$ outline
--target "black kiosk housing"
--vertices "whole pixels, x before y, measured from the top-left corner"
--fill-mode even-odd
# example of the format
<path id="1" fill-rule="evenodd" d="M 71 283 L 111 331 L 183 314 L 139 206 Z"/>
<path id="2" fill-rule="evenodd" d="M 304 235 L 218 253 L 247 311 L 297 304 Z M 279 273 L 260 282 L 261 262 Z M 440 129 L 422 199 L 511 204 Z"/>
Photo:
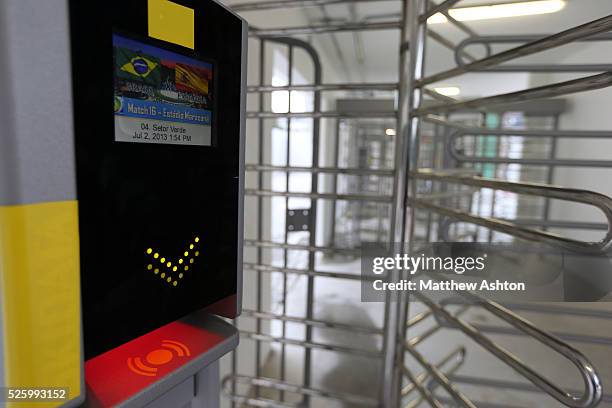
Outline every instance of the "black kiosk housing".
<path id="1" fill-rule="evenodd" d="M 85 360 L 93 357 L 206 306 L 227 318 L 239 315 L 241 296 L 244 129 L 246 24 L 242 20 L 213 0 L 177 0 L 173 2 L 194 10 L 194 49 L 149 37 L 147 0 L 112 0 L 96 5 L 96 15 L 91 15 L 92 2 L 76 0 L 70 2 L 77 170 L 77 186 L 79 209 Z"/>

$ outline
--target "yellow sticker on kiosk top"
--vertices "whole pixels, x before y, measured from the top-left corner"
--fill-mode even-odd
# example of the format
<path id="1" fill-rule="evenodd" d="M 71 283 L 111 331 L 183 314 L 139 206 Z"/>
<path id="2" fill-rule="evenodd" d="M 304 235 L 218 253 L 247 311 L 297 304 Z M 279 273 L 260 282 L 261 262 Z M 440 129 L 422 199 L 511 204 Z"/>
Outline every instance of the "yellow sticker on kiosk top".
<path id="1" fill-rule="evenodd" d="M 176 44 L 192 49 L 194 49 L 194 10 L 167 0 L 148 0 L 148 34 L 150 37 Z"/>

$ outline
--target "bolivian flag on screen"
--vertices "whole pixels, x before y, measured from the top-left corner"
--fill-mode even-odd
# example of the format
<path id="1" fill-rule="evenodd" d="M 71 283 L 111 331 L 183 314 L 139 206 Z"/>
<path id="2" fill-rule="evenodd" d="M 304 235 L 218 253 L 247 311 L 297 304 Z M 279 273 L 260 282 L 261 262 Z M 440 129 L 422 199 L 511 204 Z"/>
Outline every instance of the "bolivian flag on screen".
<path id="1" fill-rule="evenodd" d="M 128 80 L 134 80 L 145 83 L 152 86 L 159 87 L 161 80 L 160 60 L 158 58 L 119 47 L 116 47 L 116 73 L 117 77 Z"/>
<path id="2" fill-rule="evenodd" d="M 175 82 L 177 90 L 193 93 L 208 95 L 209 89 L 209 81 L 211 74 L 210 70 L 191 66 L 189 65 L 177 63 L 175 66 Z"/>

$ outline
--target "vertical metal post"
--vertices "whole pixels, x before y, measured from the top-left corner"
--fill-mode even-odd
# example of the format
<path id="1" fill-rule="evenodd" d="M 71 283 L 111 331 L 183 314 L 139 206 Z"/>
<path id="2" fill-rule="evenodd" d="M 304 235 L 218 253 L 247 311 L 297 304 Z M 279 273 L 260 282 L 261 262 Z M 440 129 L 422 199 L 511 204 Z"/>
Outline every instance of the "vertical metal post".
<path id="1" fill-rule="evenodd" d="M 329 246 L 332 247 L 336 247 L 336 227 L 337 205 L 337 200 L 333 200 L 332 205 L 332 211 L 330 231 Z M 338 168 L 339 166 L 340 136 L 340 128 L 341 120 L 336 118 L 335 135 L 335 140 L 333 168 Z M 339 175 L 335 173 L 332 177 L 332 194 L 336 195 L 338 192 L 338 183 Z"/>
<path id="2" fill-rule="evenodd" d="M 395 242 L 403 243 L 403 250 L 410 251 L 414 232 L 414 210 L 410 210 L 407 205 L 408 195 L 416 196 L 416 180 L 408 179 L 408 173 L 418 167 L 420 132 L 420 117 L 412 116 L 411 112 L 419 108 L 423 94 L 421 87 L 415 87 L 415 81 L 422 79 L 424 72 L 424 60 L 427 29 L 427 21 L 420 22 L 420 16 L 427 12 L 428 0 L 404 0 L 402 4 L 402 25 L 400 47 L 400 73 L 398 115 L 398 134 L 397 141 L 400 145 L 398 150 L 401 155 L 396 171 L 396 209 L 394 238 Z M 389 406 L 398 406 L 402 403 L 400 394 L 402 375 L 399 365 L 403 364 L 404 342 L 406 331 L 409 301 L 407 294 L 400 293 L 397 300 L 397 320 L 399 327 L 392 339 L 395 341 L 396 351 L 393 356 L 397 361 L 392 382 L 392 399 Z"/>
<path id="3" fill-rule="evenodd" d="M 312 166 L 319 168 L 320 118 L 313 118 L 313 143 Z M 312 247 L 316 246 L 317 216 L 317 207 L 318 199 L 311 199 L 310 218 L 310 228 L 309 245 Z M 314 316 L 314 277 L 310 275 L 307 279 L 306 318 L 311 320 Z M 302 47 L 311 55 L 313 61 L 314 73 L 314 85 L 320 85 L 322 82 L 322 76 L 321 65 L 315 50 L 310 45 L 306 46 L 307 43 L 302 43 Z M 306 347 L 305 352 L 304 382 L 306 387 L 311 386 L 311 349 Z M 313 111 L 317 113 L 321 111 L 321 91 L 314 91 Z M 311 193 L 318 193 L 318 172 L 313 172 L 311 178 Z M 309 252 L 308 269 L 315 270 L 316 254 L 313 250 Z M 312 325 L 306 325 L 306 342 L 312 341 Z M 305 396 L 304 399 L 307 405 L 309 401 L 308 396 Z"/>
<path id="4" fill-rule="evenodd" d="M 264 130 L 264 118 L 259 118 L 258 123 L 259 149 L 258 154 L 258 165 L 264 165 L 264 149 L 265 145 Z M 258 221 L 257 236 L 259 241 L 264 240 L 263 231 L 264 220 L 263 201 L 263 196 L 258 197 Z M 260 63 L 259 82 L 260 86 L 265 85 L 265 47 L 266 43 L 264 39 L 260 40 Z M 262 292 L 263 288 L 261 271 L 257 271 L 257 294 L 256 305 L 258 313 L 262 311 Z M 261 342 L 256 339 L 255 365 L 256 376 L 261 376 Z M 263 248 L 257 247 L 257 264 L 263 264 Z M 259 111 L 265 111 L 264 105 L 265 101 L 263 92 L 259 94 Z M 258 171 L 258 189 L 264 189 L 263 173 Z M 261 319 L 256 319 L 256 329 L 257 333 L 261 333 Z M 256 387 L 256 396 L 259 397 L 260 388 Z"/>
<path id="5" fill-rule="evenodd" d="M 409 160 L 409 145 L 410 133 L 409 128 L 410 84 L 410 60 L 409 56 L 411 31 L 411 18 L 416 21 L 417 17 L 411 14 L 411 0 L 402 0 L 402 20 L 399 47 L 400 58 L 398 104 L 395 149 L 395 170 L 393 192 L 394 199 L 390 225 L 392 246 L 395 250 L 394 243 L 404 243 L 406 222 L 406 201 L 407 175 Z M 407 305 L 402 303 L 397 294 L 391 294 L 389 300 L 389 306 L 384 348 L 382 404 L 386 407 L 396 407 L 400 405 L 401 371 L 398 363 L 403 362 L 402 340 L 404 328 L 401 324 L 404 319 L 403 315 L 407 313 Z M 396 274 L 400 271 L 392 271 Z"/>
<path id="6" fill-rule="evenodd" d="M 286 146 L 286 166 L 290 168 L 291 146 L 291 119 L 289 116 L 286 120 L 286 135 L 287 139 Z M 288 45 L 288 85 L 292 86 L 293 56 L 293 45 Z M 282 274 L 283 278 L 283 282 L 282 289 L 283 293 L 282 310 L 282 315 L 285 316 L 287 311 L 287 274 Z M 281 347 L 280 370 L 280 376 L 281 380 L 285 380 L 286 345 L 282 342 Z M 286 269 L 288 266 L 288 248 L 284 248 L 283 253 L 283 264 Z M 290 172 L 285 172 L 286 180 L 285 190 L 289 193 L 290 181 Z M 286 320 L 281 321 L 282 329 L 282 338 L 286 337 Z M 288 214 L 290 197 L 285 197 L 285 214 Z M 291 91 L 288 91 L 288 102 L 287 111 L 291 112 Z M 284 243 L 288 245 L 288 228 L 285 224 L 284 239 Z M 284 400 L 285 391 L 280 391 L 280 401 Z"/>
<path id="7" fill-rule="evenodd" d="M 550 137 L 550 149 L 548 158 L 552 161 L 556 158 L 557 152 L 557 137 Z M 545 202 L 543 214 L 543 219 L 545 223 L 549 221 L 550 217 L 550 213 L 551 201 L 549 198 L 545 198 Z M 555 170 L 555 166 L 551 164 L 547 168 L 547 177 L 546 184 L 552 185 L 554 181 Z M 553 130 L 559 130 L 559 116 L 558 114 L 553 117 Z M 542 228 L 545 232 L 549 229 L 545 226 Z"/>
<path id="8" fill-rule="evenodd" d="M 490 216 L 494 218 L 495 216 L 496 200 L 498 191 L 493 189 L 492 194 L 491 211 Z M 501 149 L 501 137 L 495 137 L 496 144 L 496 148 L 495 157 L 499 157 Z M 503 113 L 500 113 L 496 125 L 496 129 L 499 130 L 503 128 Z M 493 179 L 498 177 L 499 166 L 496 162 L 492 164 L 494 170 Z M 494 235 L 494 231 L 491 229 L 489 229 L 488 238 L 488 242 L 493 242 Z M 486 115 L 485 118 L 485 127 L 487 123 Z"/>

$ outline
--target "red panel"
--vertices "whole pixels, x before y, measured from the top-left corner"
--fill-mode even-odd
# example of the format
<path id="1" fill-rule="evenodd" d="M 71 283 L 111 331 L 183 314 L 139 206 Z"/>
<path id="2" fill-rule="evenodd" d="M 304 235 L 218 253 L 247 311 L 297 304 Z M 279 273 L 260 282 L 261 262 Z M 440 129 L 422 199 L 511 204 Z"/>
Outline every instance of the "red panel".
<path id="1" fill-rule="evenodd" d="M 152 332 L 89 360 L 85 364 L 85 377 L 87 386 L 88 398 L 93 406 L 102 407 L 111 407 L 125 400 L 156 382 L 168 374 L 190 361 L 197 358 L 202 354 L 224 340 L 220 334 L 178 321 L 164 326 Z"/>

